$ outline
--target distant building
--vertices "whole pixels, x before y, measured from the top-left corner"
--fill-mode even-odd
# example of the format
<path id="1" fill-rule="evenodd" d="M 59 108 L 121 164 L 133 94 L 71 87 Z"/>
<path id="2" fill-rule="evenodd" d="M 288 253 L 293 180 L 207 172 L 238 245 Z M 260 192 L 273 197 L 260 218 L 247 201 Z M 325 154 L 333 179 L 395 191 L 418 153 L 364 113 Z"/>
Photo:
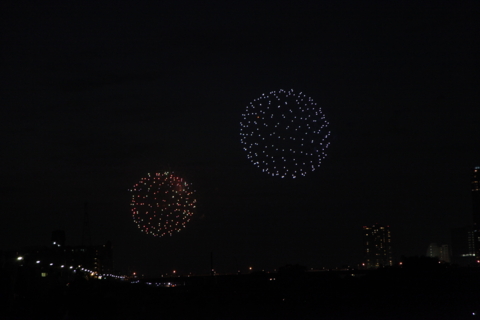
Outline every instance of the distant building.
<path id="1" fill-rule="evenodd" d="M 111 242 L 107 240 L 107 243 L 102 245 L 80 246 L 67 246 L 63 252 L 64 259 L 70 264 L 75 265 L 79 265 L 94 272 L 101 274 L 113 273 L 113 248 Z"/>
<path id="2" fill-rule="evenodd" d="M 447 244 L 439 245 L 435 244 L 437 243 L 431 243 L 428 248 L 426 254 L 427 257 L 436 258 L 443 262 L 447 262 L 447 263 L 451 262 L 449 246 Z"/>
<path id="3" fill-rule="evenodd" d="M 471 187 L 472 191 L 473 213 L 473 220 L 475 225 L 479 225 L 480 227 L 480 166 L 476 166 L 478 167 L 474 167 L 472 176 Z"/>
<path id="4" fill-rule="evenodd" d="M 451 229 L 452 249 L 452 262 L 462 266 L 480 266 L 480 165 L 473 168 L 471 179 L 472 210 L 473 224 L 469 226 Z"/>
<path id="5" fill-rule="evenodd" d="M 370 269 L 393 265 L 393 261 L 391 241 L 390 226 L 381 226 L 375 223 L 372 227 L 363 226 L 364 236 L 364 252 L 365 256 L 363 266 L 368 269 Z"/>
<path id="6" fill-rule="evenodd" d="M 31 246 L 15 251 L 0 251 L 0 283 L 0 296 L 13 298 L 17 297 L 40 296 L 54 292 L 63 292 L 71 282 L 76 283 L 92 279 L 124 279 L 123 276 L 115 275 L 113 271 L 113 251 L 112 244 L 108 242 L 102 245 L 86 246 L 65 246 L 65 232 L 59 230 L 52 232 L 51 246 Z"/>
<path id="7" fill-rule="evenodd" d="M 113 273 L 113 247 L 110 241 L 101 245 L 77 246 L 65 246 L 65 232 L 61 230 L 52 231 L 51 246 L 33 246 L 24 248 L 15 253 L 15 257 L 21 257 L 17 263 L 27 267 L 31 267 L 38 270 L 44 278 L 58 269 L 67 269 L 74 270 L 80 268 L 86 269 L 95 274 L 109 274 Z"/>
<path id="8" fill-rule="evenodd" d="M 472 178 L 471 182 L 472 198 L 473 220 L 474 231 L 475 253 L 476 259 L 480 261 L 480 166 L 476 166 L 473 170 Z"/>
<path id="9" fill-rule="evenodd" d="M 474 265 L 476 261 L 475 248 L 475 230 L 473 226 L 466 226 L 468 227 L 451 228 L 452 252 L 452 262 L 459 265 L 463 266 L 467 266 Z"/>

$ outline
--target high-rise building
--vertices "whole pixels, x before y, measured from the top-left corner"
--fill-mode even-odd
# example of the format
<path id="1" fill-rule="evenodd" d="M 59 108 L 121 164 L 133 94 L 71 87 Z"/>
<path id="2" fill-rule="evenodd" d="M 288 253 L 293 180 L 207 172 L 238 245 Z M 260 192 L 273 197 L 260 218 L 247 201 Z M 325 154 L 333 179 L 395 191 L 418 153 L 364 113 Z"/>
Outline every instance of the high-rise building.
<path id="1" fill-rule="evenodd" d="M 478 167 L 474 167 L 473 172 L 471 184 L 472 195 L 473 213 L 473 219 L 474 225 L 480 226 L 480 166 L 476 166 Z"/>
<path id="2" fill-rule="evenodd" d="M 476 260 L 475 255 L 475 229 L 471 226 L 466 226 L 468 227 L 451 228 L 452 254 L 452 262 L 459 265 L 464 266 L 470 266 L 474 265 Z"/>
<path id="3" fill-rule="evenodd" d="M 427 257 L 437 258 L 440 260 L 438 261 L 447 262 L 451 262 L 450 256 L 450 252 L 448 244 L 438 245 L 435 243 L 431 243 L 428 248 L 426 254 Z"/>
<path id="4" fill-rule="evenodd" d="M 465 227 L 451 229 L 452 241 L 452 259 L 454 263 L 465 266 L 480 266 L 480 166 L 475 166 L 473 170 L 471 178 L 472 212 L 473 220 L 473 224 Z"/>
<path id="5" fill-rule="evenodd" d="M 368 269 L 376 268 L 393 265 L 393 261 L 391 241 L 390 226 L 381 226 L 375 223 L 372 227 L 363 226 L 364 236 L 364 252 L 365 256 L 363 266 Z"/>
<path id="6" fill-rule="evenodd" d="M 473 227 L 475 250 L 475 255 L 477 260 L 480 260 L 480 165 L 473 168 L 473 173 L 471 182 L 472 198 L 473 220 Z"/>

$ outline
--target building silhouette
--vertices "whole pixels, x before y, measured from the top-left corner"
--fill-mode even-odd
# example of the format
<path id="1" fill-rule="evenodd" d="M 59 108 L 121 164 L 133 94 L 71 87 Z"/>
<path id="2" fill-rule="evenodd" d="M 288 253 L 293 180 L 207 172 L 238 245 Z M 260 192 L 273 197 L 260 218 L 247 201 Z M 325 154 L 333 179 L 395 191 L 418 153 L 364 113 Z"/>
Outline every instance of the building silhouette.
<path id="1" fill-rule="evenodd" d="M 475 253 L 475 230 L 473 226 L 467 226 L 465 227 L 451 228 L 452 255 L 452 262 L 461 266 L 470 266 L 474 265 L 476 260 Z"/>
<path id="2" fill-rule="evenodd" d="M 473 231 L 475 250 L 475 256 L 477 260 L 480 260 L 480 165 L 473 168 L 471 184 L 472 195 L 473 223 Z"/>
<path id="3" fill-rule="evenodd" d="M 448 244 L 438 245 L 435 243 L 431 243 L 428 248 L 426 253 L 426 257 L 434 258 L 438 258 L 439 261 L 444 262 L 450 263 L 451 262 L 450 255 L 450 248 Z"/>
<path id="4" fill-rule="evenodd" d="M 476 166 L 473 170 L 472 178 L 471 182 L 473 209 L 473 220 L 475 225 L 480 225 L 480 166 Z"/>
<path id="5" fill-rule="evenodd" d="M 452 262 L 453 262 L 459 265 L 468 266 L 480 265 L 480 165 L 473 168 L 471 179 L 472 210 L 473 224 L 465 227 L 455 228 L 451 228 L 452 246 Z"/>
<path id="6" fill-rule="evenodd" d="M 107 241 L 105 244 L 72 246 L 65 245 L 65 232 L 62 230 L 54 230 L 52 234 L 50 246 L 29 246 L 16 251 L 8 252 L 2 254 L 2 261 L 5 260 L 4 265 L 8 264 L 16 266 L 21 266 L 28 270 L 36 277 L 56 277 L 60 274 L 69 277 L 79 270 L 88 271 L 92 276 L 97 277 L 102 275 L 114 273 L 113 264 L 113 247 L 111 242 Z"/>
<path id="7" fill-rule="evenodd" d="M 374 224 L 372 227 L 365 226 L 363 227 L 364 235 L 364 263 L 361 265 L 368 269 L 371 269 L 393 265 L 393 261 L 391 241 L 390 226 L 382 226 L 378 224 Z"/>

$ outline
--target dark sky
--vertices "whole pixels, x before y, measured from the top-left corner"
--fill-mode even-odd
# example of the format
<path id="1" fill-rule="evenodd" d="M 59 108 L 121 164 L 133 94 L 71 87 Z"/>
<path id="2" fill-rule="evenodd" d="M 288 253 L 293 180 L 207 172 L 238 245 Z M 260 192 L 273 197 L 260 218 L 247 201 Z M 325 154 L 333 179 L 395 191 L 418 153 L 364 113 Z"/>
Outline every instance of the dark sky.
<path id="1" fill-rule="evenodd" d="M 471 223 L 470 175 L 473 165 L 480 165 L 480 18 L 480 5 L 473 0 L 455 4 L 439 2 L 350 2 L 290 4 L 276 1 L 264 4 L 228 1 L 213 3 L 176 1 L 172 5 L 106 2 L 99 4 L 42 1 L 28 4 L 2 1 L 1 90 L 0 125 L 2 149 L 0 160 L 1 202 L 0 249 L 11 250 L 30 245 L 48 245 L 52 229 L 65 229 L 69 245 L 81 244 L 84 204 L 88 202 L 91 232 L 95 243 L 114 242 L 116 268 L 153 274 L 174 270 L 208 272 L 211 251 L 219 273 L 250 267 L 272 269 L 290 263 L 316 267 L 355 264 L 362 260 L 362 226 L 375 223 L 390 224 L 396 255 L 423 255 L 430 242 L 449 243 L 450 228 Z M 264 92 L 291 88 L 309 95 L 321 106 L 329 121 L 333 137 L 328 156 L 320 169 L 299 180 L 283 180 L 265 175 L 249 163 L 240 143 L 239 122 L 247 104 Z M 131 217 L 129 188 L 148 173 L 170 168 L 193 184 L 197 191 L 198 211 L 185 230 L 169 238 L 153 238 L 138 231 Z"/>

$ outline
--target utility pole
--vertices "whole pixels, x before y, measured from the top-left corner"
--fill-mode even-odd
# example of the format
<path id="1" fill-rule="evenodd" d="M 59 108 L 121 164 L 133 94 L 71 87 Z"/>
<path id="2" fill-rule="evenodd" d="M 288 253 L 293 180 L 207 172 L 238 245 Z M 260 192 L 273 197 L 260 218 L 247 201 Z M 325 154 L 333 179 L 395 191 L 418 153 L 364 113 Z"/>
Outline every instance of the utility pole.
<path id="1" fill-rule="evenodd" d="M 215 274 L 215 272 L 213 262 L 213 252 L 210 253 L 210 258 L 211 272 L 211 276 L 214 276 Z"/>
<path id="2" fill-rule="evenodd" d="M 84 217 L 83 221 L 82 240 L 82 246 L 86 245 L 85 241 L 87 240 L 88 241 L 88 245 L 92 246 L 92 239 L 91 234 L 89 221 L 88 210 L 87 202 L 85 202 L 84 205 Z M 88 239 L 85 238 L 87 237 Z"/>

